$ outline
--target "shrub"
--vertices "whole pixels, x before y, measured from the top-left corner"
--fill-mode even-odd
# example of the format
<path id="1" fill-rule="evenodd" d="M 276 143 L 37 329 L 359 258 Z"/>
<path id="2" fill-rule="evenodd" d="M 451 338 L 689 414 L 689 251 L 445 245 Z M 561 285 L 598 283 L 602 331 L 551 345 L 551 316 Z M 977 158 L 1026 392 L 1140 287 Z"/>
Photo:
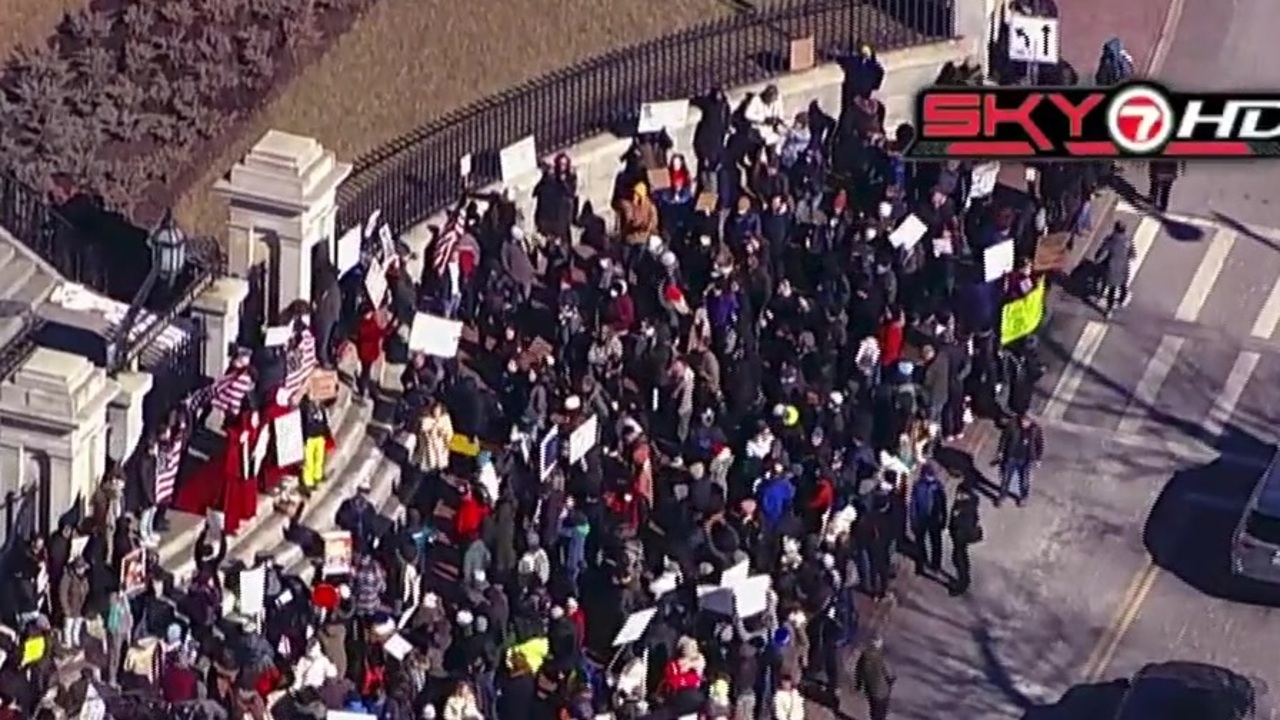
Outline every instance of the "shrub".
<path id="1" fill-rule="evenodd" d="M 264 101 L 271 87 L 290 78 L 300 64 L 314 58 L 374 0 L 156 0 L 130 3 L 122 9 L 85 9 L 67 16 L 46 44 L 15 53 L 0 77 L 0 167 L 41 188 L 53 173 L 68 173 L 86 190 L 104 197 L 113 209 L 132 216 L 135 209 L 164 207 L 182 188 L 176 187 L 178 179 L 195 175 L 190 168 L 218 150 L 218 138 Z M 132 219 L 144 224 L 155 218 L 137 216 Z"/>

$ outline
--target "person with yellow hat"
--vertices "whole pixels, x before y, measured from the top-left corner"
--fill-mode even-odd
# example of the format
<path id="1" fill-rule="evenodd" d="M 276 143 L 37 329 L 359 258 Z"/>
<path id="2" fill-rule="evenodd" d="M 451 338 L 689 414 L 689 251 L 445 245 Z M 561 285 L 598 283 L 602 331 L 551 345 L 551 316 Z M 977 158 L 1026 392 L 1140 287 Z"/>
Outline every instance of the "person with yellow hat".
<path id="1" fill-rule="evenodd" d="M 657 233 L 659 226 L 658 208 L 650 196 L 648 186 L 644 183 L 637 183 L 634 187 L 631 197 L 621 201 L 618 208 L 623 238 L 629 247 L 643 247 L 650 237 Z"/>

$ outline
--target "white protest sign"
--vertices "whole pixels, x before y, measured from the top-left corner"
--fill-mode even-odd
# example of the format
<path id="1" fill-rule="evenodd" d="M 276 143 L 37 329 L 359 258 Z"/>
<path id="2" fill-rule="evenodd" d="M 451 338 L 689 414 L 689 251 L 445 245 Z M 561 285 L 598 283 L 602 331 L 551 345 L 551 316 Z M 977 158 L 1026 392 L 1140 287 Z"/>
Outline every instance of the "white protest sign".
<path id="1" fill-rule="evenodd" d="M 383 644 L 383 648 L 386 653 L 397 660 L 403 660 L 413 649 L 411 644 L 400 634 L 396 633 L 387 638 Z"/>
<path id="2" fill-rule="evenodd" d="M 373 238 L 378 229 L 382 213 L 381 209 L 376 209 L 370 213 L 363 226 L 362 231 L 362 240 Z"/>
<path id="3" fill-rule="evenodd" d="M 737 615 L 744 618 L 752 616 L 766 611 L 769 605 L 768 597 L 771 590 L 772 581 L 769 575 L 754 575 L 741 582 L 735 583 L 732 587 Z"/>
<path id="4" fill-rule="evenodd" d="M 263 612 L 265 608 L 266 567 L 258 567 L 253 569 L 241 570 L 239 574 L 239 588 L 238 603 L 240 613 L 251 616 L 257 615 Z"/>
<path id="5" fill-rule="evenodd" d="M 364 287 L 367 295 L 374 308 L 381 308 L 388 289 L 385 267 L 378 260 L 374 259 L 370 263 L 364 278 Z"/>
<path id="6" fill-rule="evenodd" d="M 578 463 L 596 444 L 599 437 L 599 421 L 597 416 L 592 415 L 571 432 L 569 439 L 569 463 Z"/>
<path id="7" fill-rule="evenodd" d="M 335 265 L 340 277 L 356 267 L 360 261 L 363 240 L 360 227 L 353 227 L 337 239 L 335 251 Z"/>
<path id="8" fill-rule="evenodd" d="M 1008 58 L 1017 62 L 1032 63 L 1057 64 L 1060 60 L 1060 46 L 1059 21 L 1053 18 L 1011 14 L 1008 20 Z"/>
<path id="9" fill-rule="evenodd" d="M 933 253 L 935 257 L 945 257 L 953 254 L 954 248 L 951 238 L 947 237 L 935 238 L 932 242 Z"/>
<path id="10" fill-rule="evenodd" d="M 637 132 L 641 134 L 654 133 L 664 130 L 677 129 L 683 126 L 687 120 L 690 104 L 689 99 L 644 103 L 641 107 L 637 128 Z"/>
<path id="11" fill-rule="evenodd" d="M 903 250 L 909 252 L 916 246 L 928 231 L 926 224 L 915 213 L 907 216 L 897 228 L 889 236 L 890 244 L 896 249 Z"/>
<path id="12" fill-rule="evenodd" d="M 544 482 L 551 476 L 555 469 L 560 452 L 560 435 L 558 427 L 552 426 L 538 444 L 538 463 L 540 480 Z"/>
<path id="13" fill-rule="evenodd" d="M 755 575 L 743 578 L 736 574 L 727 581 L 722 581 L 719 586 L 708 585 L 698 586 L 697 591 L 699 604 L 705 609 L 722 615 L 743 618 L 752 616 L 768 609 L 772 582 L 768 575 Z"/>
<path id="14" fill-rule="evenodd" d="M 339 710 L 331 710 L 326 711 L 325 720 L 377 720 L 377 716 L 371 714 L 351 711 Z"/>
<path id="15" fill-rule="evenodd" d="M 750 576 L 749 561 L 745 560 L 733 566 L 722 571 L 720 581 L 721 586 L 728 586 L 747 580 Z"/>
<path id="16" fill-rule="evenodd" d="M 990 162 L 977 165 L 973 168 L 971 177 L 972 183 L 969 190 L 966 202 L 968 203 L 978 199 L 989 197 L 994 193 L 1001 167 L 1000 162 Z"/>
<path id="17" fill-rule="evenodd" d="M 288 467 L 303 462 L 305 442 L 303 433 L 300 410 L 294 409 L 288 413 L 276 418 L 271 425 L 275 439 L 276 460 L 279 466 Z"/>
<path id="18" fill-rule="evenodd" d="M 521 178 L 537 172 L 539 166 L 536 142 L 534 136 L 530 135 L 501 150 L 499 155 L 501 179 L 504 184 L 511 185 Z"/>
<path id="19" fill-rule="evenodd" d="M 1014 269 L 1015 256 L 1014 241 L 1009 238 L 986 248 L 983 253 L 982 262 L 985 282 L 992 282 L 1003 277 Z"/>
<path id="20" fill-rule="evenodd" d="M 473 171 L 473 156 L 470 152 L 462 156 L 459 160 L 459 173 L 461 178 L 466 179 L 472 175 Z"/>
<path id="21" fill-rule="evenodd" d="M 84 699 L 78 715 L 78 720 L 104 720 L 107 716 L 107 706 L 96 684 L 91 680 L 87 686 Z"/>
<path id="22" fill-rule="evenodd" d="M 264 345 L 267 347 L 281 347 L 287 344 L 292 335 L 292 329 L 288 326 L 271 326 L 266 329 L 264 339 Z"/>
<path id="23" fill-rule="evenodd" d="M 384 224 L 379 227 L 378 235 L 383 259 L 388 260 L 396 256 L 395 240 L 393 234 L 389 225 Z"/>
<path id="24" fill-rule="evenodd" d="M 260 472 L 270 447 L 271 433 L 269 425 L 264 425 L 259 430 L 253 452 L 253 471 L 255 475 Z"/>
<path id="25" fill-rule="evenodd" d="M 411 351 L 424 353 L 435 357 L 451 358 L 456 356 L 461 338 L 463 327 L 461 322 L 446 319 L 426 313 L 419 312 L 415 316 L 410 331 L 408 346 Z"/>
<path id="26" fill-rule="evenodd" d="M 626 645 L 641 639 L 657 612 L 657 607 L 638 611 L 629 615 L 615 636 L 610 646 L 617 648 Z"/>

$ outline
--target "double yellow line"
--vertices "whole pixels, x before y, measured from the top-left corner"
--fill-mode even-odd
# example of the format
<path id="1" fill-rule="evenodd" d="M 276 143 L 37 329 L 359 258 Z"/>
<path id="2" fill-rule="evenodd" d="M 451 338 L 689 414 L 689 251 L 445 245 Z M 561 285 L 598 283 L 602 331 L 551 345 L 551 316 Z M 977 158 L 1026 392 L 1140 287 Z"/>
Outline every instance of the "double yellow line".
<path id="1" fill-rule="evenodd" d="M 1123 639 L 1136 620 L 1143 605 L 1159 575 L 1159 568 L 1148 559 L 1142 569 L 1133 577 L 1126 590 L 1121 603 L 1110 623 L 1099 638 L 1081 673 L 1083 682 L 1092 683 L 1099 681 L 1105 673 L 1117 652 Z"/>

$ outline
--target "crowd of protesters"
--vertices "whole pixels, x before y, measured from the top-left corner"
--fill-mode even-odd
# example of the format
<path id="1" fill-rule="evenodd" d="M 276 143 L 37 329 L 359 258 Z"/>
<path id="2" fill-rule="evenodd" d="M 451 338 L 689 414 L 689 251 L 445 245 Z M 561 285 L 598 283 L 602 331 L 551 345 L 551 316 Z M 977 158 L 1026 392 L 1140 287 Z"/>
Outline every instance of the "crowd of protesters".
<path id="1" fill-rule="evenodd" d="M 701 99 L 692 158 L 675 153 L 665 133 L 638 136 L 617 179 L 613 222 L 580 200 L 571 160 L 560 155 L 537 185 L 534 217 L 523 218 L 509 193 L 465 197 L 450 214 L 413 277 L 406 252 L 372 235 L 359 269 L 319 269 L 320 300 L 290 307 L 263 348 L 238 353 L 227 373 L 145 442 L 140 458 L 114 471 L 86 514 L 12 552 L 4 609 L 20 630 L 1 638 L 0 717 L 52 717 L 85 704 L 116 718 L 324 718 L 336 710 L 383 720 L 668 717 L 803 720 L 814 701 L 837 707 L 861 694 L 875 720 L 889 715 L 895 675 L 866 613 L 890 594 L 902 555 L 959 596 L 974 579 L 968 548 L 984 538 L 972 477 L 953 485 L 935 458 L 964 435 L 975 414 L 999 421 L 1002 494 L 1025 502 L 1045 441 L 1027 413 L 1038 372 L 1034 336 L 1001 344 L 1001 305 L 1026 296 L 1039 280 L 1031 263 L 1044 232 L 1078 230 L 1097 180 L 1090 168 L 1040 166 L 1031 190 L 978 191 L 970 163 L 905 163 L 911 127 L 885 128 L 885 108 L 876 96 L 885 74 L 871 47 L 845 59 L 841 108 L 787 108 L 772 86 L 734 108 L 718 90 Z M 325 454 L 332 444 L 325 400 L 312 396 L 307 377 L 354 355 L 353 387 L 367 397 L 387 395 L 377 380 L 386 349 L 421 311 L 464 322 L 476 332 L 458 358 L 412 354 L 400 379 L 394 421 L 413 441 L 391 508 L 377 506 L 363 482 L 333 518 L 351 543 L 337 563 L 320 547 L 313 573 L 290 574 L 265 553 L 249 564 L 227 561 L 227 544 L 266 492 L 308 492 L 325 480 Z M 169 504 L 207 506 L 212 518 L 197 545 L 195 577 L 179 589 L 145 558 Z M 306 456 L 294 464 L 265 458 L 256 446 L 261 427 L 298 408 Z M 225 448 L 175 494 L 176 467 L 193 432 L 208 421 L 226 430 Z M 59 662 L 96 641 L 105 654 L 47 705 Z M 984 250 L 1006 239 L 1018 248 L 1013 271 L 988 283 L 981 262 Z M 940 83 L 972 82 L 976 69 L 947 65 Z M 925 228 L 908 242 L 894 235 L 909 217 Z"/>

